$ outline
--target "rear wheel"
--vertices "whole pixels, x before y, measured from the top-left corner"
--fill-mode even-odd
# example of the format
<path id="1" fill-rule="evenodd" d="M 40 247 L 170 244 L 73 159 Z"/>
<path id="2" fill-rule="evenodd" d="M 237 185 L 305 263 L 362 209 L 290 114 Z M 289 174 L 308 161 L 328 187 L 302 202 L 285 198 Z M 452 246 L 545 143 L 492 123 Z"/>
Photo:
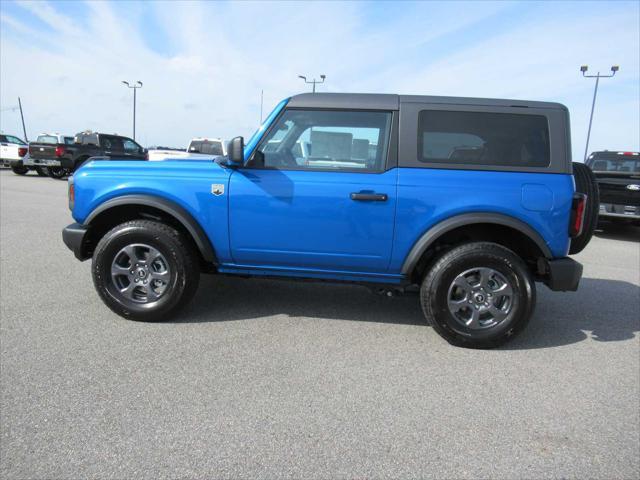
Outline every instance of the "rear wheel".
<path id="1" fill-rule="evenodd" d="M 486 242 L 476 242 L 455 247 L 442 255 L 435 263 L 425 277 L 420 290 L 421 305 L 425 316 L 439 334 L 453 345 L 473 348 L 492 348 L 502 345 L 525 328 L 534 310 L 535 304 L 535 284 L 524 262 L 512 251 L 498 244 Z"/>
<path id="2" fill-rule="evenodd" d="M 12 170 L 14 174 L 21 175 L 26 175 L 28 172 L 28 168 L 23 166 L 11 166 L 11 170 Z"/>
<path id="3" fill-rule="evenodd" d="M 589 242 L 598 223 L 598 215 L 600 203 L 599 196 L 599 190 L 597 180 L 591 169 L 583 163 L 573 162 L 573 174 L 575 182 L 576 191 L 585 194 L 587 198 L 585 209 L 582 233 L 571 240 L 569 254 L 576 254 L 582 251 Z"/>
<path id="4" fill-rule="evenodd" d="M 51 178 L 58 179 L 63 179 L 67 174 L 68 176 L 67 170 L 61 167 L 48 167 L 49 174 Z"/>
<path id="5" fill-rule="evenodd" d="M 134 220 L 117 226 L 107 233 L 98 244 L 93 255 L 92 268 L 94 285 L 103 301 L 112 311 L 128 319 L 147 321 L 156 321 L 161 320 L 173 314 L 189 301 L 197 289 L 199 281 L 199 271 L 196 254 L 188 240 L 179 232 L 173 228 L 160 222 L 144 220 Z"/>

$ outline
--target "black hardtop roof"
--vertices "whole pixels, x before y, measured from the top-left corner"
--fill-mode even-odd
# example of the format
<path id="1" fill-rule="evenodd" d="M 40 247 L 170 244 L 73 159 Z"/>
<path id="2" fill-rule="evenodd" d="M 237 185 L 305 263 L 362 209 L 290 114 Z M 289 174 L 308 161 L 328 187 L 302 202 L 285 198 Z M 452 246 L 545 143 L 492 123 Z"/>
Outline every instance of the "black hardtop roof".
<path id="1" fill-rule="evenodd" d="M 565 106 L 560 103 L 503 99 L 495 99 L 460 97 L 384 94 L 352 93 L 303 93 L 291 97 L 288 106 L 296 108 L 329 108 L 375 110 L 398 110 L 400 103 L 417 103 L 484 106 L 509 106 L 566 110 Z"/>

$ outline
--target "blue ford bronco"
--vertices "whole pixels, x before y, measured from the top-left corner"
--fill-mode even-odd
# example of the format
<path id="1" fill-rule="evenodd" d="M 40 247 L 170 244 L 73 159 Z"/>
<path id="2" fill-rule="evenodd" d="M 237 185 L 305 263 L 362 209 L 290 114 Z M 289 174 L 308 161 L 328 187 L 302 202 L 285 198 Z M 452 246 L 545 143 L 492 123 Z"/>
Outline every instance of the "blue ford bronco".
<path id="1" fill-rule="evenodd" d="M 69 206 L 76 222 L 63 230 L 63 240 L 79 260 L 92 259 L 92 275 L 97 292 L 110 309 L 128 319 L 154 321 L 175 314 L 196 293 L 201 273 L 280 277 L 358 283 L 393 292 L 418 292 L 424 316 L 437 332 L 454 345 L 477 348 L 497 347 L 523 330 L 534 311 L 537 281 L 554 290 L 575 291 L 581 278 L 582 266 L 567 256 L 583 249 L 590 240 L 597 217 L 597 183 L 586 166 L 571 162 L 569 114 L 564 105 L 543 102 L 381 94 L 347 94 L 317 93 L 296 95 L 281 102 L 246 144 L 241 136 L 231 140 L 227 154 L 211 161 L 179 159 L 160 162 L 115 161 L 89 161 L 69 179 Z"/>

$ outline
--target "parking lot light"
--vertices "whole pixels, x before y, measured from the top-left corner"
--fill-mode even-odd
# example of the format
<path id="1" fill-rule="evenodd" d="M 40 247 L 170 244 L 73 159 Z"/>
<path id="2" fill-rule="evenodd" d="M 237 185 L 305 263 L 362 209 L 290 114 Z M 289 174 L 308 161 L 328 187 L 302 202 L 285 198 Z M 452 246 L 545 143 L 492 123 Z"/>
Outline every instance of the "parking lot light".
<path id="1" fill-rule="evenodd" d="M 588 149 L 592 124 L 597 93 L 600 78 L 609 78 L 615 76 L 616 72 L 619 71 L 619 66 L 615 65 L 611 66 L 611 74 L 607 75 L 598 73 L 595 75 L 587 75 L 586 73 L 588 70 L 588 65 L 583 65 L 579 68 L 582 73 L 583 77 L 588 78 L 596 78 L 591 110 L 588 131 L 584 156 L 584 161 L 586 161 L 588 153 Z"/>
<path id="2" fill-rule="evenodd" d="M 136 81 L 133 85 L 126 81 L 122 81 L 127 87 L 133 89 L 134 93 L 133 100 L 133 139 L 135 142 L 136 134 L 136 92 L 138 88 L 142 88 L 143 84 L 141 81 Z"/>
<path id="3" fill-rule="evenodd" d="M 298 75 L 298 78 L 302 79 L 306 84 L 312 84 L 312 93 L 315 93 L 316 89 L 316 84 L 321 84 L 325 82 L 326 77 L 327 76 L 323 74 L 321 75 L 320 76 L 321 80 L 316 80 L 315 78 L 312 80 L 307 80 L 306 76 L 300 75 Z"/>

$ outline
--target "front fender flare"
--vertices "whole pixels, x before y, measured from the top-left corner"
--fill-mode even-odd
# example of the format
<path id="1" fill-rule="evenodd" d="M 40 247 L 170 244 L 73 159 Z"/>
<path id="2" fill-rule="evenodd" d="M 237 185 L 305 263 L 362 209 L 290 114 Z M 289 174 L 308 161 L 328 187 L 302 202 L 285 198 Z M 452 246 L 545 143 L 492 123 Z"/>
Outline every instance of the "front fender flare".
<path id="1" fill-rule="evenodd" d="M 152 207 L 164 212 L 178 220 L 191 236 L 205 261 L 213 263 L 217 263 L 214 250 L 208 237 L 200 225 L 187 210 L 174 202 L 157 196 L 149 195 L 136 194 L 134 195 L 125 195 L 113 198 L 101 204 L 89 214 L 82 225 L 88 226 L 101 214 L 114 207 L 123 206 L 139 205 Z"/>
<path id="2" fill-rule="evenodd" d="M 548 259 L 552 258 L 552 254 L 548 246 L 542 237 L 529 225 L 511 216 L 495 213 L 468 213 L 451 217 L 440 222 L 433 226 L 416 241 L 406 258 L 402 267 L 402 274 L 407 275 L 411 273 L 417 264 L 423 254 L 435 241 L 444 234 L 454 229 L 462 226 L 485 223 L 501 225 L 509 227 L 519 231 L 528 237 L 535 243 L 546 258 Z"/>

